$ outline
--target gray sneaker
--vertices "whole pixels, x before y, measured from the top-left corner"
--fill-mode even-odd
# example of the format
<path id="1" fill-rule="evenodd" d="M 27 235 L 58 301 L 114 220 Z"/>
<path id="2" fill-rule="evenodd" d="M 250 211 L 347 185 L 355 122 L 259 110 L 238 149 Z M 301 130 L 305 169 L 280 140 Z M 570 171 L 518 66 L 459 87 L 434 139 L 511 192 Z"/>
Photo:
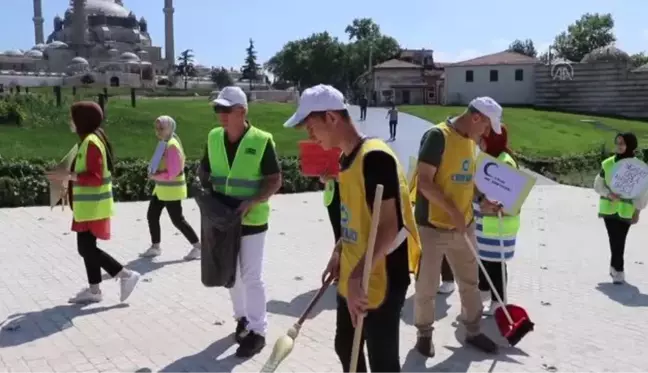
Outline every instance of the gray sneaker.
<path id="1" fill-rule="evenodd" d="M 140 254 L 140 257 L 147 258 L 157 257 L 157 256 L 161 255 L 161 248 L 158 246 L 153 245 L 150 247 L 144 252 Z"/>
<path id="2" fill-rule="evenodd" d="M 73 297 L 68 300 L 68 303 L 75 304 L 88 304 L 97 303 L 102 301 L 102 294 L 100 291 L 96 293 L 91 292 L 89 288 L 84 288 Z"/>
<path id="3" fill-rule="evenodd" d="M 123 302 L 130 296 L 138 282 L 141 276 L 138 272 L 131 270 L 129 277 L 120 278 L 120 301 Z"/>

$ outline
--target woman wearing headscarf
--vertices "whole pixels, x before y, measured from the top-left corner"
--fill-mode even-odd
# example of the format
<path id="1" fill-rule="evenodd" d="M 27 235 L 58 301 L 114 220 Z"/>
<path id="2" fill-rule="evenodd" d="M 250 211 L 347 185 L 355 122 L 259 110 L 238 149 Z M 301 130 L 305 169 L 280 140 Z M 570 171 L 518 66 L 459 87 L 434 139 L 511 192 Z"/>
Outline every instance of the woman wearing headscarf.
<path id="1" fill-rule="evenodd" d="M 183 215 L 181 200 L 187 199 L 187 186 L 184 172 L 185 156 L 180 139 L 175 132 L 176 128 L 176 121 L 168 115 L 158 117 L 154 123 L 156 136 L 160 141 L 149 166 L 150 177 L 155 183 L 147 214 L 147 218 L 151 240 L 151 246 L 139 256 L 146 257 L 153 257 L 161 255 L 161 236 L 160 219 L 162 211 L 165 207 L 173 224 L 184 236 L 192 246 L 189 252 L 183 259 L 188 260 L 200 259 L 200 243 L 198 237 Z"/>
<path id="2" fill-rule="evenodd" d="M 77 243 L 78 251 L 84 261 L 89 287 L 83 289 L 68 302 L 72 303 L 85 304 L 98 302 L 102 300 L 100 285 L 102 280 L 101 269 L 120 280 L 120 300 L 124 301 L 129 297 L 139 280 L 140 274 L 135 271 L 129 270 L 108 254 L 97 247 L 97 239 L 109 240 L 111 235 L 110 223 L 114 207 L 111 176 L 114 170 L 114 159 L 112 147 L 104 131 L 100 126 L 103 120 L 103 113 L 99 105 L 93 102 L 77 102 L 71 106 L 71 129 L 79 135 L 79 142 L 73 150 L 77 153 L 69 169 L 57 169 L 47 173 L 47 177 L 53 182 L 68 183 L 69 199 L 73 214 L 72 231 L 77 232 Z"/>
<path id="3" fill-rule="evenodd" d="M 616 134 L 615 140 L 615 154 L 602 162 L 600 172 L 596 177 L 594 183 L 594 189 L 600 195 L 599 206 L 599 217 L 603 218 L 608 235 L 611 255 L 609 272 L 614 284 L 621 284 L 625 283 L 624 258 L 626 239 L 631 225 L 637 223 L 639 219 L 639 212 L 648 204 L 648 193 L 633 200 L 622 199 L 619 195 L 612 192 L 609 186 L 611 184 L 612 172 L 616 163 L 625 159 L 634 158 L 638 143 L 636 136 L 630 132 Z"/>
<path id="4" fill-rule="evenodd" d="M 479 268 L 479 287 L 484 301 L 491 301 L 490 306 L 484 313 L 491 316 L 501 305 L 497 300 L 493 290 L 497 291 L 502 299 L 506 299 L 507 271 L 505 262 L 513 258 L 515 249 L 516 239 L 520 224 L 520 215 L 511 216 L 504 214 L 496 203 L 490 201 L 480 192 L 476 190 L 476 200 L 474 204 L 475 215 L 477 247 L 480 258 L 488 275 L 491 279 L 495 289 L 491 289 L 483 271 Z M 503 123 L 501 134 L 497 134 L 491 131 L 479 140 L 480 150 L 513 167 L 518 168 L 517 162 L 513 159 L 511 151 L 508 147 L 507 127 Z M 503 214 L 500 221 L 499 213 Z"/>

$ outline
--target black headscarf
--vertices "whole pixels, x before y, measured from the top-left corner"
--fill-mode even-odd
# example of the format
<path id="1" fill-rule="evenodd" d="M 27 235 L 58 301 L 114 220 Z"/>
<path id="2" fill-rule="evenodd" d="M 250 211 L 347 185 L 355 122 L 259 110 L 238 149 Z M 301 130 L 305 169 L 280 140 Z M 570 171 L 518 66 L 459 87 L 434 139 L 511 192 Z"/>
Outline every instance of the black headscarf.
<path id="1" fill-rule="evenodd" d="M 615 162 L 626 158 L 630 158 L 635 157 L 635 152 L 638 146 L 638 142 L 637 138 L 635 134 L 631 132 L 625 132 L 623 133 L 618 133 L 614 140 L 622 137 L 626 145 L 626 151 L 622 154 L 615 154 Z"/>

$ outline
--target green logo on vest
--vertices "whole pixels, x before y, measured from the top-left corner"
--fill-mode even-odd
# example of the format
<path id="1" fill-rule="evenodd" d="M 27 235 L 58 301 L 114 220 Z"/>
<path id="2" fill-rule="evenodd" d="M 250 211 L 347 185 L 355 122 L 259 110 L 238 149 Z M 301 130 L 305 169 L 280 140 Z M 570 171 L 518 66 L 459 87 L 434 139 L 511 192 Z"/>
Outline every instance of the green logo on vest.
<path id="1" fill-rule="evenodd" d="M 348 226 L 351 217 L 347 207 L 343 204 L 340 205 L 341 213 L 341 218 L 342 238 L 345 242 L 352 243 L 356 243 L 358 239 L 358 232 Z"/>
<path id="2" fill-rule="evenodd" d="M 252 148 L 246 148 L 245 150 L 245 154 L 252 155 L 256 155 L 256 149 Z"/>

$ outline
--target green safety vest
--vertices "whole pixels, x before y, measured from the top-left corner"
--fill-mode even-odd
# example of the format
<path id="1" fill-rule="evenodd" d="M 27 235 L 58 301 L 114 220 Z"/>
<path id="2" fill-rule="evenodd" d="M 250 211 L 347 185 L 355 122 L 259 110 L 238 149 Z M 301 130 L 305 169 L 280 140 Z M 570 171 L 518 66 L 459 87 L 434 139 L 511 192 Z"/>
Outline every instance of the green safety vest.
<path id="1" fill-rule="evenodd" d="M 505 238 L 512 239 L 514 244 L 515 239 L 520 227 L 520 216 L 519 214 L 515 216 L 502 215 L 502 231 L 500 236 L 500 227 L 499 218 L 496 216 L 483 216 L 482 221 L 482 235 L 487 238 L 499 239 L 501 237 Z M 501 152 L 497 159 L 510 165 L 518 169 L 518 166 L 514 159 L 506 152 Z"/>
<path id="2" fill-rule="evenodd" d="M 331 180 L 326 181 L 323 196 L 323 201 L 325 206 L 328 207 L 332 202 L 334 198 L 335 188 L 335 180 Z"/>
<path id="3" fill-rule="evenodd" d="M 240 142 L 231 168 L 230 169 L 225 143 L 225 130 L 221 127 L 215 128 L 208 134 L 208 154 L 211 170 L 211 181 L 213 190 L 226 195 L 241 199 L 246 199 L 257 195 L 261 188 L 263 177 L 261 173 L 261 161 L 268 142 L 275 144 L 271 134 L 250 125 Z M 243 225 L 256 226 L 267 224 L 270 210 L 269 203 L 265 201 L 254 204 L 243 218 Z"/>
<path id="4" fill-rule="evenodd" d="M 164 181 L 155 181 L 155 186 L 152 193 L 157 196 L 160 201 L 176 201 L 188 198 L 187 197 L 187 188 L 184 170 L 185 160 L 184 152 L 180 142 L 177 138 L 173 137 L 167 142 L 166 148 L 175 147 L 178 149 L 181 159 L 181 172 L 177 177 L 172 180 Z M 159 163 L 158 170 L 162 171 L 166 171 L 166 162 L 164 156 Z"/>
<path id="5" fill-rule="evenodd" d="M 108 168 L 106 149 L 103 143 L 96 134 L 90 134 L 81 142 L 76 156 L 75 165 L 73 172 L 77 174 L 85 172 L 87 168 L 86 162 L 89 143 L 93 143 L 101 152 L 103 168 L 102 174 L 103 182 L 101 186 L 80 186 L 73 182 L 72 195 L 72 200 L 73 216 L 75 221 L 80 222 L 99 220 L 108 218 L 113 215 L 114 205 L 112 189 L 112 182 L 111 173 Z"/>
<path id="6" fill-rule="evenodd" d="M 616 215 L 622 220 L 631 222 L 635 212 L 635 208 L 632 202 L 632 200 L 622 199 L 618 201 L 613 201 L 605 197 L 600 197 L 599 204 L 599 217 L 610 217 Z M 615 163 L 615 157 L 613 156 L 603 161 L 601 165 L 605 175 L 605 182 L 607 185 L 611 185 L 612 174 Z"/>

